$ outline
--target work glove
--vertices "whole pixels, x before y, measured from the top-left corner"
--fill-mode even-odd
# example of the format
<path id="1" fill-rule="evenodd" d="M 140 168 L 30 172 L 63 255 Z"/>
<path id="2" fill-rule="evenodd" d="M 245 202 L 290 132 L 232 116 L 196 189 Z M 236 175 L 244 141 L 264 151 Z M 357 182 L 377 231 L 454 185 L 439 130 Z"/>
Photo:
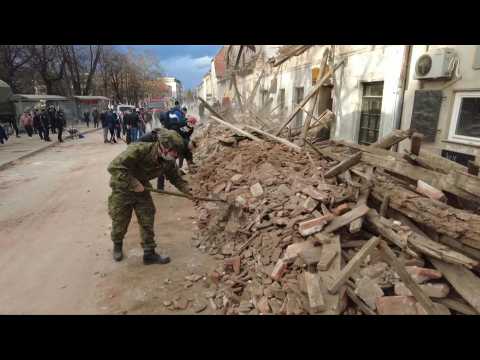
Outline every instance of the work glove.
<path id="1" fill-rule="evenodd" d="M 131 182 L 132 187 L 134 192 L 139 193 L 146 191 L 143 185 L 140 181 L 135 178 L 133 178 Z"/>

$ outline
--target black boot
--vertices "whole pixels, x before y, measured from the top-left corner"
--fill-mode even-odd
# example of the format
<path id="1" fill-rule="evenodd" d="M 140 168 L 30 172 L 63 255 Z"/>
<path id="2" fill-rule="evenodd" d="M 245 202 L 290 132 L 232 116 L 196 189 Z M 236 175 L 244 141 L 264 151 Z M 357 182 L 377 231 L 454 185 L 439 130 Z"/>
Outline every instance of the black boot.
<path id="1" fill-rule="evenodd" d="M 117 262 L 122 260 L 123 259 L 122 244 L 120 244 L 114 243 L 113 256 L 114 260 L 117 261 Z"/>
<path id="2" fill-rule="evenodd" d="M 158 254 L 153 250 L 144 250 L 143 262 L 145 265 L 156 264 L 166 264 L 170 262 L 170 258 L 167 256 L 164 257 Z"/>

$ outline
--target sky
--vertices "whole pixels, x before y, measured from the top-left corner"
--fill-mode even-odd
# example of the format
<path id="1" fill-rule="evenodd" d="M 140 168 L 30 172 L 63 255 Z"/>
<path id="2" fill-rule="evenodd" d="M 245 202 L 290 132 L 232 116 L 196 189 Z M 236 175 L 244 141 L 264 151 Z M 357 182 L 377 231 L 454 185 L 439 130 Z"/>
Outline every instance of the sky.
<path id="1" fill-rule="evenodd" d="M 121 45 L 122 49 L 132 48 L 140 52 L 147 50 L 151 51 L 157 54 L 166 76 L 174 76 L 182 82 L 184 89 L 190 89 L 198 86 L 201 82 L 202 78 L 210 69 L 210 64 L 212 59 L 220 49 L 222 45 Z"/>

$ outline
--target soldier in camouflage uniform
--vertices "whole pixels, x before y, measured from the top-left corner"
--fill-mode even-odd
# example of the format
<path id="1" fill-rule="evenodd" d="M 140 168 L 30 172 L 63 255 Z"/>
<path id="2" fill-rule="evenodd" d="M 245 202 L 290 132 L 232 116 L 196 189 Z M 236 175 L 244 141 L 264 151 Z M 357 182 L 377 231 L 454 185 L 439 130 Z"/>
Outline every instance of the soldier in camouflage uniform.
<path id="1" fill-rule="evenodd" d="M 157 141 L 150 143 L 140 142 L 129 145 L 127 149 L 113 160 L 108 167 L 111 177 L 110 185 L 113 191 L 108 200 L 109 214 L 112 219 L 112 225 L 111 238 L 114 244 L 114 251 L 113 256 L 116 261 L 120 261 L 123 257 L 122 248 L 123 239 L 127 231 L 133 209 L 138 219 L 144 252 L 143 264 L 164 264 L 171 260 L 167 257 L 163 257 L 155 253 L 156 244 L 154 238 L 154 221 L 155 209 L 151 195 L 149 191 L 145 191 L 145 187 L 150 185 L 149 181 L 161 175 L 165 175 L 169 181 L 181 191 L 190 195 L 190 188 L 186 181 L 182 179 L 175 164 L 175 160 L 183 150 L 184 144 L 183 140 L 176 132 L 171 130 L 162 129 L 157 132 Z"/>

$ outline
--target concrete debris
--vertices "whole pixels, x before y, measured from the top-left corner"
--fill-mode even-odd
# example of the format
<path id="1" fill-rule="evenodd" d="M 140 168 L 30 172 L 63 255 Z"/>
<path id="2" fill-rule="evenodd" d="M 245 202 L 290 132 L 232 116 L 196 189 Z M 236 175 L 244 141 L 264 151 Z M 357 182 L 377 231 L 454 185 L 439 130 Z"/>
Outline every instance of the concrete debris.
<path id="1" fill-rule="evenodd" d="M 266 127 L 244 127 L 232 120 L 259 124 L 262 119 L 267 123 L 271 120 L 266 112 L 256 116 L 250 103 L 250 114 L 232 115 L 229 128 L 208 124 L 197 141 L 195 159 L 199 164 L 198 171 L 190 176 L 195 196 L 225 199 L 227 203 L 196 201 L 198 236 L 192 242 L 198 249 L 222 261 L 220 267 L 209 272 L 205 283 L 222 290 L 205 294 L 211 308 L 225 314 L 351 314 L 412 315 L 430 313 L 446 314 L 450 312 L 455 313 L 471 313 L 466 303 L 476 308 L 475 292 L 453 275 L 462 271 L 451 268 L 444 278 L 432 260 L 451 266 L 467 269 L 470 277 L 478 279 L 476 272 L 480 258 L 472 257 L 480 247 L 480 216 L 475 211 L 460 208 L 462 194 L 480 192 L 472 176 L 458 175 L 462 182 L 437 171 L 447 159 L 436 158 L 435 166 L 428 167 L 428 157 L 417 155 L 415 162 L 405 160 L 402 154 L 385 149 L 409 136 L 387 136 L 373 147 L 328 140 L 318 144 L 307 130 L 303 149 L 292 131 L 290 140 L 269 134 Z M 173 308 L 186 308 L 189 302 L 175 300 Z M 201 275 L 191 275 L 185 279 L 195 283 Z M 452 246 L 439 241 L 446 237 L 451 239 Z"/>

